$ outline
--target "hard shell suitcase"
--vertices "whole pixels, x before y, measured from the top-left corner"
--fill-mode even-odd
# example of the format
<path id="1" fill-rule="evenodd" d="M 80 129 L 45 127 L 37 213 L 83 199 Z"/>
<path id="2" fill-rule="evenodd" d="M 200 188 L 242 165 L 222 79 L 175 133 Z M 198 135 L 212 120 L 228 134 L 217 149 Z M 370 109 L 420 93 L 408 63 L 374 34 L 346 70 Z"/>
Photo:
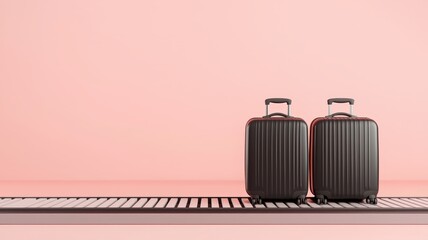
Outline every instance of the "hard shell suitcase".
<path id="1" fill-rule="evenodd" d="M 245 166 L 246 190 L 254 203 L 260 203 L 264 200 L 272 200 L 276 199 L 287 200 L 295 200 L 298 205 L 304 202 L 308 189 L 308 148 L 307 125 L 303 119 L 290 116 L 290 108 L 291 100 L 283 98 L 272 98 L 265 100 L 266 110 L 266 116 L 257 118 L 253 118 L 248 121 L 246 125 L 245 160 Z M 278 113 L 268 114 L 268 105 L 271 103 L 287 103 L 288 107 L 288 114 Z"/>
<path id="2" fill-rule="evenodd" d="M 310 148 L 309 152 L 310 172 L 310 183 L 311 191 L 314 195 L 317 203 L 327 203 L 327 199 L 338 200 L 359 200 L 366 199 L 367 203 L 376 204 L 379 185 L 379 171 L 378 126 L 374 120 L 364 117 L 359 117 L 352 115 L 352 108 L 354 104 L 354 100 L 349 98 L 334 98 L 328 100 L 328 116 L 316 118 L 311 124 L 310 131 Z M 350 103 L 350 113 L 338 112 L 330 115 L 330 110 L 332 103 Z"/>

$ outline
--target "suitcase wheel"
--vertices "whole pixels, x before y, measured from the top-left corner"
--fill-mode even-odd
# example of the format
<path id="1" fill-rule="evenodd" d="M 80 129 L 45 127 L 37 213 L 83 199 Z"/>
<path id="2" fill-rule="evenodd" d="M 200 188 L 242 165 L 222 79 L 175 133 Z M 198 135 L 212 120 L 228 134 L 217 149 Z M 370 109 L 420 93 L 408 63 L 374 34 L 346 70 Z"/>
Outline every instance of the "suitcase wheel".
<path id="1" fill-rule="evenodd" d="M 319 205 L 323 204 L 327 204 L 328 202 L 327 198 L 323 195 L 318 195 L 314 198 L 316 198 L 316 203 Z"/>
<path id="2" fill-rule="evenodd" d="M 371 204 L 377 204 L 378 201 L 376 196 L 374 195 L 370 195 L 368 198 L 367 196 L 366 203 Z"/>
<path id="3" fill-rule="evenodd" d="M 251 198 L 251 203 L 254 205 L 258 204 L 262 204 L 262 199 L 259 197 L 255 198 Z"/>
<path id="4" fill-rule="evenodd" d="M 296 203 L 297 205 L 301 205 L 302 203 L 306 204 L 307 202 L 306 197 L 303 195 L 299 196 L 296 200 Z"/>

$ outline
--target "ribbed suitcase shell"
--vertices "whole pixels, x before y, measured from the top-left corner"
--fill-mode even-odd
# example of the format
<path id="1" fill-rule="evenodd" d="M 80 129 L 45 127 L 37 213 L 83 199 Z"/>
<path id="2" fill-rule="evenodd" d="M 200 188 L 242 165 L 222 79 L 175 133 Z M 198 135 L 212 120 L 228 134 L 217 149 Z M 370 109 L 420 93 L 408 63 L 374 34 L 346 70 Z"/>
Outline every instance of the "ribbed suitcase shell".
<path id="1" fill-rule="evenodd" d="M 293 117 L 281 118 L 276 117 L 274 118 L 254 118 L 249 120 L 246 126 L 245 166 L 246 188 L 247 193 L 253 198 L 272 199 L 295 199 L 302 195 L 306 196 L 308 189 L 308 152 L 307 125 L 302 119 Z"/>
<path id="2" fill-rule="evenodd" d="M 377 195 L 379 186 L 378 127 L 374 121 L 368 118 L 350 117 L 324 117 L 315 119 L 311 124 L 310 145 L 311 190 L 314 195 L 323 195 L 330 199 L 364 199 L 371 195 Z"/>

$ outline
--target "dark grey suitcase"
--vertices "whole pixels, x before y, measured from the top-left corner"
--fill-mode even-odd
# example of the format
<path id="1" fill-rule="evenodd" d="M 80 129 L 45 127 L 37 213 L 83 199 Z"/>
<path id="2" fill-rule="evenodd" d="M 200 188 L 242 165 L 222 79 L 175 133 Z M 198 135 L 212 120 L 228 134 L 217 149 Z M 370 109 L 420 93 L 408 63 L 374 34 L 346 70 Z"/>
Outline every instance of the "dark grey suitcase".
<path id="1" fill-rule="evenodd" d="M 264 200 L 272 200 L 276 199 L 287 200 L 295 200 L 297 204 L 304 202 L 308 189 L 308 148 L 307 125 L 303 119 L 290 116 L 290 108 L 291 100 L 282 98 L 265 99 L 266 109 L 266 116 L 259 118 L 253 118 L 248 121 L 246 125 L 245 164 L 246 192 L 251 196 L 253 203 L 260 203 Z M 278 113 L 268 114 L 268 105 L 271 103 L 288 103 L 288 114 Z"/>
<path id="2" fill-rule="evenodd" d="M 311 123 L 310 132 L 310 148 L 309 152 L 310 160 L 310 176 L 311 190 L 315 197 L 317 203 L 327 203 L 327 199 L 338 200 L 360 200 L 365 199 L 369 203 L 376 204 L 379 185 L 379 171 L 378 128 L 376 122 L 368 118 L 362 117 L 357 117 L 352 114 L 352 107 L 354 104 L 354 100 L 349 98 L 334 98 L 327 101 L 329 108 L 328 116 L 317 118 Z M 330 114 L 330 107 L 334 103 L 350 103 L 350 113 L 341 112 Z"/>

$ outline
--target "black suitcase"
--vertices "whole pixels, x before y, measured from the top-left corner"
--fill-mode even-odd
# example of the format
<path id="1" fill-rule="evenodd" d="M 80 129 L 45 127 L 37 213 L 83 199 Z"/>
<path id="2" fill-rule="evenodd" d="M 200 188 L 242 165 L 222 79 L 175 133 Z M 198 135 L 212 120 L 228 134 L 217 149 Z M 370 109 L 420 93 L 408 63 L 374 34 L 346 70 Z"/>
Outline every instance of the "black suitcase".
<path id="1" fill-rule="evenodd" d="M 354 100 L 349 98 L 334 98 L 328 100 L 328 116 L 317 118 L 311 123 L 310 132 L 310 148 L 309 152 L 310 160 L 310 186 L 313 193 L 318 204 L 323 203 L 327 203 L 327 199 L 336 200 L 361 200 L 366 199 L 367 203 L 376 204 L 379 185 L 378 127 L 375 121 L 364 117 L 357 117 L 352 114 L 352 107 L 354 104 Z M 334 103 L 350 103 L 350 114 L 341 112 L 330 114 L 330 107 Z"/>
<path id="2" fill-rule="evenodd" d="M 246 191 L 251 197 L 253 203 L 262 203 L 262 200 L 295 200 L 298 205 L 304 202 L 308 189 L 308 146 L 307 125 L 303 119 L 289 116 L 291 100 L 283 98 L 272 98 L 265 100 L 266 108 L 266 116 L 259 118 L 253 118 L 248 121 L 246 125 L 245 160 L 245 165 Z M 268 105 L 271 103 L 287 103 L 288 107 L 288 114 L 278 113 L 268 114 Z"/>

